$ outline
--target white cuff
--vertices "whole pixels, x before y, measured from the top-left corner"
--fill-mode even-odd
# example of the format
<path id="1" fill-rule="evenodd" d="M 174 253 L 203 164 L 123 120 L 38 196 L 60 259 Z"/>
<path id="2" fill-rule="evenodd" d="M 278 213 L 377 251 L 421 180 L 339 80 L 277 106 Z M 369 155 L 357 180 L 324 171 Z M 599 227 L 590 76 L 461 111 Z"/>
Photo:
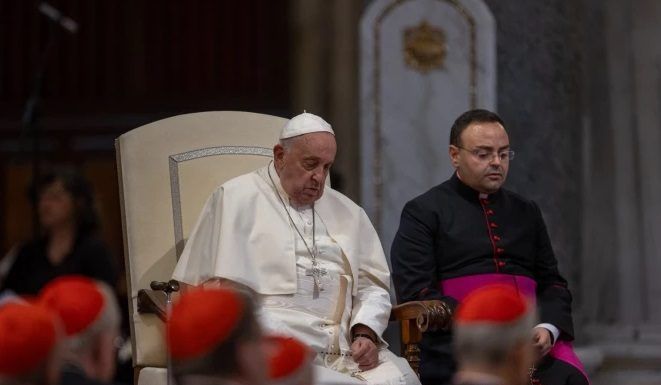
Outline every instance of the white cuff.
<path id="1" fill-rule="evenodd" d="M 560 332 L 558 328 L 553 325 L 549 323 L 541 323 L 535 326 L 536 327 L 541 327 L 547 329 L 552 334 L 553 338 L 553 344 L 554 346 L 556 341 L 557 342 Z"/>

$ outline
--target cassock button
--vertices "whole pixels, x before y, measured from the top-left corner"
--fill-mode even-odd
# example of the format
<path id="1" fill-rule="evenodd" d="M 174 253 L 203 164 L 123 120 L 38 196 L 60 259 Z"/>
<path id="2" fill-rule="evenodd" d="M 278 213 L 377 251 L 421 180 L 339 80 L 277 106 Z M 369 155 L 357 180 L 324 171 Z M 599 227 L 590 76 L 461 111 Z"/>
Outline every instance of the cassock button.
<path id="1" fill-rule="evenodd" d="M 503 261 L 498 261 L 498 265 L 499 267 L 503 267 L 507 264 Z"/>
<path id="2" fill-rule="evenodd" d="M 494 215 L 494 211 L 492 209 L 488 209 L 487 211 L 487 215 Z"/>
<path id="3" fill-rule="evenodd" d="M 497 248 L 496 251 L 499 255 L 500 254 L 504 253 L 505 250 L 502 248 Z"/>
<path id="4" fill-rule="evenodd" d="M 495 240 L 496 242 L 501 240 L 501 238 L 499 236 L 495 235 L 493 237 L 494 242 Z"/>
<path id="5" fill-rule="evenodd" d="M 492 228 L 497 228 L 498 226 L 496 223 L 492 222 L 490 224 L 491 229 Z"/>

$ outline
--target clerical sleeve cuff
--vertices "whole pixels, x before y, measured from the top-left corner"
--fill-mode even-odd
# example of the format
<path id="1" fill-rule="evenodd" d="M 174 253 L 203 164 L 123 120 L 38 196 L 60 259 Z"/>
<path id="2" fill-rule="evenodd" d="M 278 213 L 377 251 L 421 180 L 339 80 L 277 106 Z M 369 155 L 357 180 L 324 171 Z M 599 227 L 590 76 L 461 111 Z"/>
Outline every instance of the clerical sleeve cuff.
<path id="1" fill-rule="evenodd" d="M 376 326 L 377 325 L 372 324 L 368 321 L 353 321 L 350 325 L 349 331 L 354 329 L 352 328 L 358 324 L 362 324 L 366 326 L 371 329 L 374 333 L 376 337 L 376 342 L 374 343 L 378 346 L 382 346 L 386 347 L 390 345 L 385 341 L 385 340 L 382 335 L 382 331 L 381 334 Z M 352 334 L 348 336 L 350 342 L 353 342 Z"/>
<path id="2" fill-rule="evenodd" d="M 537 327 L 541 327 L 546 329 L 551 333 L 553 338 L 552 344 L 553 346 L 558 339 L 560 334 L 560 333 L 559 329 L 553 325 L 549 323 L 541 323 L 535 326 Z"/>

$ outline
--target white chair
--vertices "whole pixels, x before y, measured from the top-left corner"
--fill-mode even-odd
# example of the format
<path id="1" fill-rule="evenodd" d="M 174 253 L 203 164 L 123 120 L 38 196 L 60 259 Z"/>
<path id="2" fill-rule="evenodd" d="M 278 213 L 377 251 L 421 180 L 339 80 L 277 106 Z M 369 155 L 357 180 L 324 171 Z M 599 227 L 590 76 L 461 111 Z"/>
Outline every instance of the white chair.
<path id="1" fill-rule="evenodd" d="M 166 281 L 170 279 L 179 255 L 205 201 L 214 189 L 228 179 L 249 172 L 265 165 L 272 159 L 272 149 L 287 119 L 255 113 L 223 111 L 195 113 L 172 117 L 145 125 L 121 135 L 116 141 L 117 164 L 120 190 L 124 241 L 124 250 L 127 273 L 127 289 L 130 294 L 129 308 L 134 365 L 137 385 L 164 385 L 166 381 L 166 350 L 164 344 L 164 325 L 157 315 L 138 310 L 138 294 L 141 289 L 149 289 L 151 281 Z M 162 301 L 156 292 L 142 292 L 153 300 Z"/>

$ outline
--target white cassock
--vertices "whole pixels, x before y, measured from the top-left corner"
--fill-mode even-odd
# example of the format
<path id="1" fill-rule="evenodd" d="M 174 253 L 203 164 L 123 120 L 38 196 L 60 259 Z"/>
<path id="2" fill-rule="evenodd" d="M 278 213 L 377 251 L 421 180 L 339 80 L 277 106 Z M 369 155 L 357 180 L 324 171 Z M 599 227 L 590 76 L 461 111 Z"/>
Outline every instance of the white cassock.
<path id="1" fill-rule="evenodd" d="M 206 203 L 174 271 L 172 278 L 193 285 L 199 285 L 212 278 L 223 278 L 248 286 L 258 294 L 260 301 L 260 319 L 265 331 L 295 336 L 308 344 L 318 353 L 314 363 L 320 365 L 318 383 L 338 383 L 337 378 L 325 380 L 323 374 L 331 370 L 347 374 L 345 383 L 354 383 L 357 378 L 371 384 L 419 384 L 419 380 L 406 361 L 390 352 L 382 338 L 379 345 L 379 365 L 370 371 L 360 371 L 350 356 L 350 329 L 357 324 L 365 324 L 380 337 L 387 325 L 391 308 L 389 292 L 390 273 L 378 236 L 363 210 L 349 199 L 327 186 L 323 195 L 314 205 L 316 261 L 324 273 L 320 278 L 321 290 L 313 299 L 314 278 L 309 274 L 312 260 L 309 250 L 313 244 L 313 207 L 295 208 L 290 205 L 274 168 L 271 164 L 266 167 L 230 180 L 215 190 Z M 294 223 L 305 240 L 301 240 Z"/>

